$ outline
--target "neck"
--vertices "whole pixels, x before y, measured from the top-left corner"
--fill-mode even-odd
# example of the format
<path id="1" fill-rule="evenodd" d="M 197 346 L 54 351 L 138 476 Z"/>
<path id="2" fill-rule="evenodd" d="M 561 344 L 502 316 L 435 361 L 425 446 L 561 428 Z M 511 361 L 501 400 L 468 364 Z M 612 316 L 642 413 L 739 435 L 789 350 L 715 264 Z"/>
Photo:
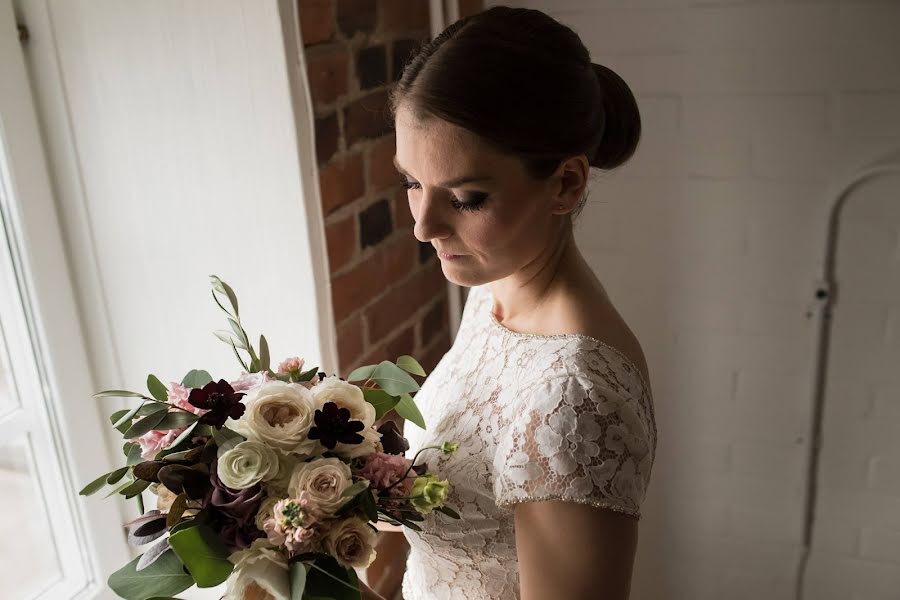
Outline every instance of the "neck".
<path id="1" fill-rule="evenodd" d="M 555 243 L 549 246 L 533 261 L 513 274 L 491 283 L 490 288 L 495 300 L 493 311 L 499 322 L 511 321 L 526 318 L 554 297 L 558 293 L 579 281 L 583 282 L 586 275 L 593 280 L 593 274 L 576 245 L 571 226 L 564 223 L 562 233 Z"/>

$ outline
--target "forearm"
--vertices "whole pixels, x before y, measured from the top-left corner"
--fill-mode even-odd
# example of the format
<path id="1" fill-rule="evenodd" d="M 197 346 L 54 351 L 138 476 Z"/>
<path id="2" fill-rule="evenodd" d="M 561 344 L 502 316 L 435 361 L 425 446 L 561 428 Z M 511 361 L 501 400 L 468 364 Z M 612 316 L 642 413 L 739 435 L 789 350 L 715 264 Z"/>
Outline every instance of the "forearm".
<path id="1" fill-rule="evenodd" d="M 394 597 L 401 586 L 405 568 L 408 545 L 403 534 L 399 532 L 383 532 L 379 532 L 379 537 L 376 546 L 377 555 L 375 560 L 366 571 L 367 580 L 373 591 L 390 600 Z"/>

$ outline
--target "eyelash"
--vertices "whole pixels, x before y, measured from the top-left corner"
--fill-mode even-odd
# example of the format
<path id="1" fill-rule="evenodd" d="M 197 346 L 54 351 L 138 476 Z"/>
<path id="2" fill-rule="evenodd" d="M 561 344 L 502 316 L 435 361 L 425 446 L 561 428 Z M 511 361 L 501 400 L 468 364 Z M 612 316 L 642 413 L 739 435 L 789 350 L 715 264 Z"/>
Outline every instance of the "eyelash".
<path id="1" fill-rule="evenodd" d="M 480 210 L 487 198 L 487 194 L 477 194 L 475 200 L 465 201 L 461 201 L 457 198 L 454 197 L 451 203 L 454 208 L 461 211 L 473 211 Z M 419 189 L 419 183 L 409 181 L 404 178 L 401 178 L 400 183 L 406 190 Z"/>

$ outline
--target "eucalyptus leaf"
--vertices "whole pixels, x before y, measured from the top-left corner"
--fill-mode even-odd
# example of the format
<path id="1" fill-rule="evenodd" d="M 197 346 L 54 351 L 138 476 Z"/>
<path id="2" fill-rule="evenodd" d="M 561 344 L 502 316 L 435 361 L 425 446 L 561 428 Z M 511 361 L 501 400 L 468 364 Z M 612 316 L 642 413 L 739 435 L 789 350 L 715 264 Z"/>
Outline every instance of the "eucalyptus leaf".
<path id="1" fill-rule="evenodd" d="M 175 499 L 172 503 L 167 514 L 166 521 L 167 526 L 170 528 L 174 527 L 179 521 L 187 508 L 187 497 L 182 493 L 177 495 Z"/>
<path id="2" fill-rule="evenodd" d="M 107 493 L 103 498 L 108 498 L 119 493 L 134 483 L 134 481 L 130 479 L 123 482 L 117 487 Z"/>
<path id="3" fill-rule="evenodd" d="M 79 495 L 89 496 L 95 493 L 107 485 L 107 479 L 113 473 L 105 473 L 88 484 L 79 492 Z"/>
<path id="4" fill-rule="evenodd" d="M 177 411 L 168 412 L 164 417 L 154 428 L 155 430 L 162 431 L 166 431 L 174 429 L 178 429 L 197 422 L 201 418 L 197 415 L 189 412 Z"/>
<path id="5" fill-rule="evenodd" d="M 109 419 L 111 424 L 116 427 L 120 424 L 119 421 L 127 414 L 134 409 L 123 409 L 116 411 L 110 415 Z"/>
<path id="6" fill-rule="evenodd" d="M 371 377 L 372 374 L 375 370 L 378 365 L 366 365 L 358 368 L 352 371 L 347 377 L 347 381 L 354 381 L 365 380 Z"/>
<path id="7" fill-rule="evenodd" d="M 234 354 L 237 359 L 245 371 L 250 372 L 250 369 L 243 360 L 237 350 L 237 348 L 233 340 L 232 341 L 231 346 L 234 352 Z"/>
<path id="8" fill-rule="evenodd" d="M 132 420 L 138 413 L 145 404 L 142 403 L 128 410 L 117 419 L 113 424 L 114 427 L 124 433 L 130 425 Z M 120 428 L 126 426 L 124 430 Z M 118 412 L 114 414 L 118 414 Z"/>
<path id="9" fill-rule="evenodd" d="M 409 373 L 425 377 L 426 373 L 418 361 L 413 357 L 409 355 L 403 355 L 398 358 L 396 364 L 401 368 Z"/>
<path id="10" fill-rule="evenodd" d="M 268 371 L 270 367 L 270 356 L 268 343 L 264 335 L 260 335 L 259 343 L 260 353 L 259 360 L 260 358 L 260 371 Z"/>
<path id="11" fill-rule="evenodd" d="M 196 421 L 190 425 L 180 434 L 173 441 L 167 448 L 175 448 L 191 435 L 198 425 Z"/>
<path id="12" fill-rule="evenodd" d="M 120 492 L 126 499 L 131 498 L 141 493 L 145 490 L 150 486 L 151 482 L 142 480 L 136 480 L 128 486 L 122 489 Z"/>
<path id="13" fill-rule="evenodd" d="M 220 340 L 224 342 L 230 344 L 234 344 L 238 348 L 243 350 L 247 350 L 246 346 L 244 345 L 242 341 L 233 338 L 231 332 L 227 332 L 223 330 L 219 330 L 212 333 Z"/>
<path id="14" fill-rule="evenodd" d="M 390 361 L 381 361 L 376 368 L 370 377 L 373 380 L 385 391 L 394 396 L 399 396 L 402 394 L 417 391 L 420 387 L 418 383 L 407 373 Z"/>
<path id="15" fill-rule="evenodd" d="M 167 550 L 150 565 L 140 571 L 135 570 L 140 557 L 134 559 L 125 566 L 111 575 L 108 580 L 109 587 L 118 595 L 126 600 L 147 600 L 157 597 L 170 597 L 187 589 L 195 583 L 192 577 L 184 572 L 182 563 L 172 550 Z"/>
<path id="16" fill-rule="evenodd" d="M 128 471 L 130 467 L 126 466 L 115 470 L 111 473 L 109 475 L 106 481 L 107 485 L 113 485 L 120 481 Z"/>
<path id="17" fill-rule="evenodd" d="M 435 508 L 435 510 L 439 511 L 454 519 L 460 519 L 461 517 L 456 511 L 451 508 L 447 506 L 440 506 Z"/>
<path id="18" fill-rule="evenodd" d="M 235 293 L 231 287 L 225 282 L 220 280 L 221 286 L 223 287 L 226 294 L 234 310 L 235 316 L 239 316 L 239 308 L 237 298 Z"/>
<path id="19" fill-rule="evenodd" d="M 228 318 L 228 321 L 231 327 L 235 334 L 236 338 L 242 342 L 245 346 L 249 345 L 249 341 L 247 338 L 245 333 L 239 323 L 232 318 Z"/>
<path id="20" fill-rule="evenodd" d="M 218 448 L 217 456 L 221 456 L 221 454 L 233 448 L 237 445 L 245 440 L 245 438 L 236 432 L 225 427 L 221 428 L 223 429 L 213 431 L 213 438 Z"/>
<path id="21" fill-rule="evenodd" d="M 133 444 L 129 451 L 126 461 L 126 465 L 131 466 L 138 464 L 144 460 L 142 454 L 143 451 L 141 446 L 138 444 Z"/>
<path id="22" fill-rule="evenodd" d="M 137 415 L 141 417 L 151 414 L 163 409 L 168 410 L 171 406 L 167 403 L 158 402 L 154 401 L 150 401 L 143 404 L 138 410 Z"/>
<path id="23" fill-rule="evenodd" d="M 147 398 L 146 396 L 140 393 L 124 390 L 106 390 L 93 394 L 93 398 L 110 397 L 130 397 Z"/>
<path id="24" fill-rule="evenodd" d="M 213 587 L 224 582 L 233 571 L 234 565 L 228 559 L 229 553 L 215 532 L 204 524 L 193 527 L 185 528 L 170 536 L 169 543 L 175 552 L 185 565 L 198 586 L 202 588 Z"/>
<path id="25" fill-rule="evenodd" d="M 389 394 L 383 390 L 374 388 L 363 388 L 363 393 L 365 400 L 371 404 L 376 410 L 376 420 L 381 418 L 396 406 L 400 399 Z"/>
<path id="26" fill-rule="evenodd" d="M 137 438 L 154 429 L 165 417 L 168 413 L 168 408 L 162 408 L 155 412 L 150 414 L 138 420 L 123 434 L 126 439 Z"/>
<path id="27" fill-rule="evenodd" d="M 149 374 L 147 380 L 147 387 L 153 397 L 158 401 L 162 403 L 166 403 L 168 399 L 168 391 L 165 385 L 161 383 L 159 379 L 154 374 Z"/>
<path id="28" fill-rule="evenodd" d="M 158 541 L 147 549 L 141 556 L 136 566 L 136 571 L 140 571 L 146 568 L 155 562 L 164 552 L 170 548 L 167 537 Z"/>
<path id="29" fill-rule="evenodd" d="M 423 417 L 412 398 L 409 394 L 402 394 L 399 401 L 394 408 L 397 413 L 404 418 L 414 423 L 425 431 L 426 427 L 425 422 Z"/>

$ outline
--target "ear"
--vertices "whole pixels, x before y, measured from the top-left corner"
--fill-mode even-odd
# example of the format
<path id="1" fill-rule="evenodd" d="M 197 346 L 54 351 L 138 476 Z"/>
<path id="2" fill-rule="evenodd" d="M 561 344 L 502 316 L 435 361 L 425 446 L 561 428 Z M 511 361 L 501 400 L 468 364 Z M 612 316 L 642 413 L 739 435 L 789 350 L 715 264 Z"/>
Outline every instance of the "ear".
<path id="1" fill-rule="evenodd" d="M 555 193 L 551 200 L 551 213 L 561 215 L 570 213 L 577 207 L 583 196 L 587 185 L 590 165 L 585 154 L 581 154 L 563 160 L 558 167 L 553 177 L 555 182 Z"/>

